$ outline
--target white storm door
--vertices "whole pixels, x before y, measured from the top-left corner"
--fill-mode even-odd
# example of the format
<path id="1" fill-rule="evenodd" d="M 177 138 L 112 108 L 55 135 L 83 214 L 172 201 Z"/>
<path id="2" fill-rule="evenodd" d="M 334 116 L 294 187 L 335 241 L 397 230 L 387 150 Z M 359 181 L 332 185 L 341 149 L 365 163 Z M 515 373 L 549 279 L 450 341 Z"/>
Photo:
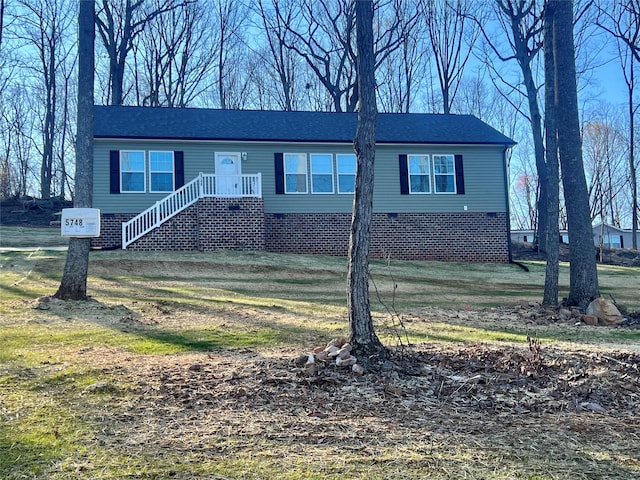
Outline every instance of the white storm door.
<path id="1" fill-rule="evenodd" d="M 215 169 L 216 187 L 215 192 L 216 196 L 227 196 L 234 197 L 241 196 L 242 192 L 241 169 L 241 153 L 215 153 Z"/>

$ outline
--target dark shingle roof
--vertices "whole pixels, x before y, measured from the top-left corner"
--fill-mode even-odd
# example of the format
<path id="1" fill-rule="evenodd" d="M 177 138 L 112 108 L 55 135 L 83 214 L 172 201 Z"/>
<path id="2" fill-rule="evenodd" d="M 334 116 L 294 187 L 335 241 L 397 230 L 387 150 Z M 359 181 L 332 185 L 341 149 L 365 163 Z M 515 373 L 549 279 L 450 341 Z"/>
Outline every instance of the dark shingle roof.
<path id="1" fill-rule="evenodd" d="M 181 139 L 202 140 L 273 141 L 310 142 L 352 142 L 356 131 L 357 113 L 300 112 L 179 108 L 165 108 L 114 106 L 95 106 L 95 138 Z M 411 114 L 378 114 L 377 138 L 379 143 L 432 144 L 485 144 L 514 145 L 513 141 L 488 125 L 471 115 Z"/>

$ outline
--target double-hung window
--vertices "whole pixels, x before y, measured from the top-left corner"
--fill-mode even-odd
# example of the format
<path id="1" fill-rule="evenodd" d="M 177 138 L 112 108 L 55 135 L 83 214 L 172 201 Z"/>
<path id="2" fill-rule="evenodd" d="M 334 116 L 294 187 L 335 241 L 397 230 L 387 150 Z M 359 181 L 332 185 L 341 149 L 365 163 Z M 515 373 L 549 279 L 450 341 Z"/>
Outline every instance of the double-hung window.
<path id="1" fill-rule="evenodd" d="M 336 154 L 337 172 L 337 183 L 338 193 L 342 194 L 349 193 L 354 193 L 355 189 L 356 163 L 356 156 L 353 154 Z"/>
<path id="2" fill-rule="evenodd" d="M 120 151 L 120 178 L 121 192 L 140 192 L 142 193 L 146 191 L 145 164 L 145 151 Z"/>
<path id="3" fill-rule="evenodd" d="M 170 192 L 174 190 L 174 156 L 172 151 L 150 151 L 149 156 L 150 184 L 150 192 Z"/>
<path id="4" fill-rule="evenodd" d="M 436 193 L 456 193 L 456 185 L 455 164 L 453 155 L 433 155 L 434 183 Z"/>
<path id="5" fill-rule="evenodd" d="M 297 194 L 295 193 L 305 194 L 308 192 L 307 171 L 307 159 L 305 154 L 294 154 L 286 153 L 284 156 L 285 193 L 290 194 Z"/>
<path id="6" fill-rule="evenodd" d="M 431 193 L 430 168 L 429 155 L 408 155 L 407 159 L 408 163 L 409 183 L 410 193 L 414 194 Z"/>
<path id="7" fill-rule="evenodd" d="M 330 194 L 334 193 L 333 176 L 333 159 L 331 154 L 310 154 L 311 174 L 311 191 L 315 194 Z"/>

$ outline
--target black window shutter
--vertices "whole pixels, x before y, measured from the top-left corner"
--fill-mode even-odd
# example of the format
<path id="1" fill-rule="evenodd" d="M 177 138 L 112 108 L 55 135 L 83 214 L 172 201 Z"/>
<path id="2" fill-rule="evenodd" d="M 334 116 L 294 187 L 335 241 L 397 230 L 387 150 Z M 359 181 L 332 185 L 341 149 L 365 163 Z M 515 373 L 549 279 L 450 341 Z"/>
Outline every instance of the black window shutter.
<path id="1" fill-rule="evenodd" d="M 284 194 L 284 170 L 283 153 L 276 152 L 274 155 L 275 179 L 275 186 L 276 194 Z"/>
<path id="2" fill-rule="evenodd" d="M 455 164 L 456 186 L 456 194 L 465 194 L 464 178 L 463 163 L 463 155 L 455 155 Z"/>
<path id="3" fill-rule="evenodd" d="M 400 191 L 401 195 L 409 195 L 409 180 L 407 160 L 407 154 L 399 154 L 399 165 L 400 187 Z"/>
<path id="4" fill-rule="evenodd" d="M 175 174 L 174 181 L 174 185 L 175 191 L 184 185 L 184 151 L 174 151 L 174 168 Z"/>
<path id="5" fill-rule="evenodd" d="M 625 248 L 624 246 L 623 235 L 620 235 L 620 248 Z"/>
<path id="6" fill-rule="evenodd" d="M 119 150 L 110 150 L 110 194 L 120 194 L 120 173 Z"/>

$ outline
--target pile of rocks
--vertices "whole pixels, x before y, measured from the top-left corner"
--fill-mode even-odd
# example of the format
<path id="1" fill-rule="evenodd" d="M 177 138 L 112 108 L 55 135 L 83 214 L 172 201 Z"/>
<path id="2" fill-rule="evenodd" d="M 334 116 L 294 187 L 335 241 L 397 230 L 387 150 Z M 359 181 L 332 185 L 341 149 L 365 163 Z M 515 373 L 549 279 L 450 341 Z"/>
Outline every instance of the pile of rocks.
<path id="1" fill-rule="evenodd" d="M 322 369 L 329 365 L 335 365 L 336 367 L 347 368 L 356 375 L 363 375 L 364 371 L 364 367 L 358 363 L 357 358 L 352 353 L 352 346 L 344 339 L 333 339 L 325 345 L 314 348 L 310 353 L 300 355 L 296 360 L 296 364 L 304 375 L 310 376 L 314 376 Z"/>

